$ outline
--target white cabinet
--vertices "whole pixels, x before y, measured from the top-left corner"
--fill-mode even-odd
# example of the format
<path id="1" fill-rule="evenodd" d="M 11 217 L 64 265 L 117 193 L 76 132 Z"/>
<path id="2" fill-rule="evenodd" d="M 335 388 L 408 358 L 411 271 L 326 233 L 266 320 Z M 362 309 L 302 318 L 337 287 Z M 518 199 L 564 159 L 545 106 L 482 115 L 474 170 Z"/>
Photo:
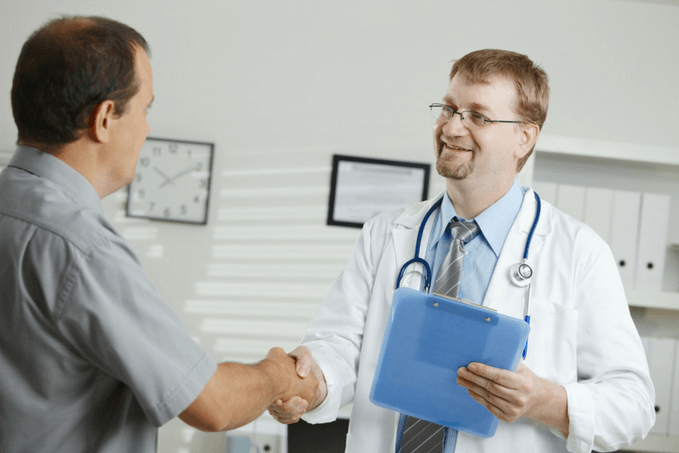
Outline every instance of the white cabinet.
<path id="1" fill-rule="evenodd" d="M 534 153 L 519 176 L 519 182 L 523 185 L 562 185 L 569 189 L 572 185 L 608 190 L 646 192 L 670 195 L 671 201 L 669 213 L 668 245 L 662 286 L 662 290 L 641 290 L 634 287 L 626 288 L 627 296 L 633 317 L 640 333 L 679 339 L 679 245 L 679 165 L 679 149 L 647 146 L 554 136 L 541 136 Z M 650 434 L 647 438 L 633 445 L 628 451 L 651 452 L 679 452 L 679 436 Z"/>

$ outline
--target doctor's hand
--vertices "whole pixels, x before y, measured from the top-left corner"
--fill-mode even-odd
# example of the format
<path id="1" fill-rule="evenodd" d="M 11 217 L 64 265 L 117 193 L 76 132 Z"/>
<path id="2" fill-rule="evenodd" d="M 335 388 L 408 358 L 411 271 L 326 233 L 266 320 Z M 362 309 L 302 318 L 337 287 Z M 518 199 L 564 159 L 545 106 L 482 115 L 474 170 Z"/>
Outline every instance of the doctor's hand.
<path id="1" fill-rule="evenodd" d="M 274 384 L 274 403 L 277 401 L 290 399 L 294 397 L 299 398 L 305 401 L 315 401 L 318 397 L 318 381 L 314 375 L 309 375 L 302 377 L 298 375 L 296 361 L 281 348 L 272 348 L 264 359 L 253 366 L 262 370 L 268 375 Z"/>
<path id="2" fill-rule="evenodd" d="M 300 378 L 306 378 L 311 374 L 318 382 L 315 398 L 309 401 L 297 396 L 287 400 L 280 399 L 273 403 L 268 409 L 269 413 L 279 422 L 285 424 L 289 424 L 298 422 L 304 413 L 315 408 L 324 400 L 327 395 L 327 385 L 322 371 L 314 359 L 308 347 L 304 346 L 299 346 L 287 355 L 296 359 L 296 369 L 297 373 Z"/>
<path id="3" fill-rule="evenodd" d="M 469 394 L 499 419 L 511 423 L 522 417 L 528 418 L 558 429 L 568 436 L 569 428 L 567 393 L 563 386 L 538 377 L 521 362 L 516 373 L 509 371 L 474 362 L 465 367 L 461 367 L 458 371 L 457 383 L 467 389 Z"/>

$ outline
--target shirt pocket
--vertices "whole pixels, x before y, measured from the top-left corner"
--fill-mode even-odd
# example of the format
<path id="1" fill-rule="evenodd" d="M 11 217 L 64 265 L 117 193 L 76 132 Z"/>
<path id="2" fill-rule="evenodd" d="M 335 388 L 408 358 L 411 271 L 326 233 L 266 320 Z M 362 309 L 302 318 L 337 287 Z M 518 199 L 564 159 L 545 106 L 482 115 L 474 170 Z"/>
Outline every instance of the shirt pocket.
<path id="1" fill-rule="evenodd" d="M 527 355 L 525 365 L 537 375 L 543 378 L 561 383 L 575 382 L 577 378 L 577 329 L 578 311 L 544 299 L 532 299 L 531 330 L 529 335 Z"/>

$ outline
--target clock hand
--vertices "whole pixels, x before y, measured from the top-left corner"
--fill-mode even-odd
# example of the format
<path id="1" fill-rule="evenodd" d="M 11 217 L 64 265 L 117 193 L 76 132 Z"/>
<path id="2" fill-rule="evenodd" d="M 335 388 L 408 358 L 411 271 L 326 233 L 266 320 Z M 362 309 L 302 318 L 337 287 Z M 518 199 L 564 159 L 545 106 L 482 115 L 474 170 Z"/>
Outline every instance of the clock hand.
<path id="1" fill-rule="evenodd" d="M 156 171 L 159 175 L 165 179 L 165 182 L 159 187 L 162 187 L 167 184 L 170 183 L 174 184 L 171 178 L 168 176 L 163 172 L 156 167 L 153 167 L 153 170 Z"/>
<path id="2" fill-rule="evenodd" d="M 168 179 L 160 186 L 161 188 L 170 183 L 174 184 L 174 181 L 181 177 L 186 175 L 201 168 L 200 163 L 198 166 L 187 169 L 173 176 L 173 177 Z"/>

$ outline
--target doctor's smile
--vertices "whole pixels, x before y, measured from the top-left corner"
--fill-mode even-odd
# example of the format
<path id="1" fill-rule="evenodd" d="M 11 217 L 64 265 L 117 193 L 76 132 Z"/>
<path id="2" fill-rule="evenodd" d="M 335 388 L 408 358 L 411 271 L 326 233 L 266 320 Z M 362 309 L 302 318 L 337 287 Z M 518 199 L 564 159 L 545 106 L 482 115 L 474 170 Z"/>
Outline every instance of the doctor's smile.
<path id="1" fill-rule="evenodd" d="M 451 152 L 473 152 L 473 150 L 453 145 L 449 145 L 444 142 L 444 143 L 441 144 L 439 151 L 439 155 L 441 155 L 442 154 L 444 150 Z"/>

